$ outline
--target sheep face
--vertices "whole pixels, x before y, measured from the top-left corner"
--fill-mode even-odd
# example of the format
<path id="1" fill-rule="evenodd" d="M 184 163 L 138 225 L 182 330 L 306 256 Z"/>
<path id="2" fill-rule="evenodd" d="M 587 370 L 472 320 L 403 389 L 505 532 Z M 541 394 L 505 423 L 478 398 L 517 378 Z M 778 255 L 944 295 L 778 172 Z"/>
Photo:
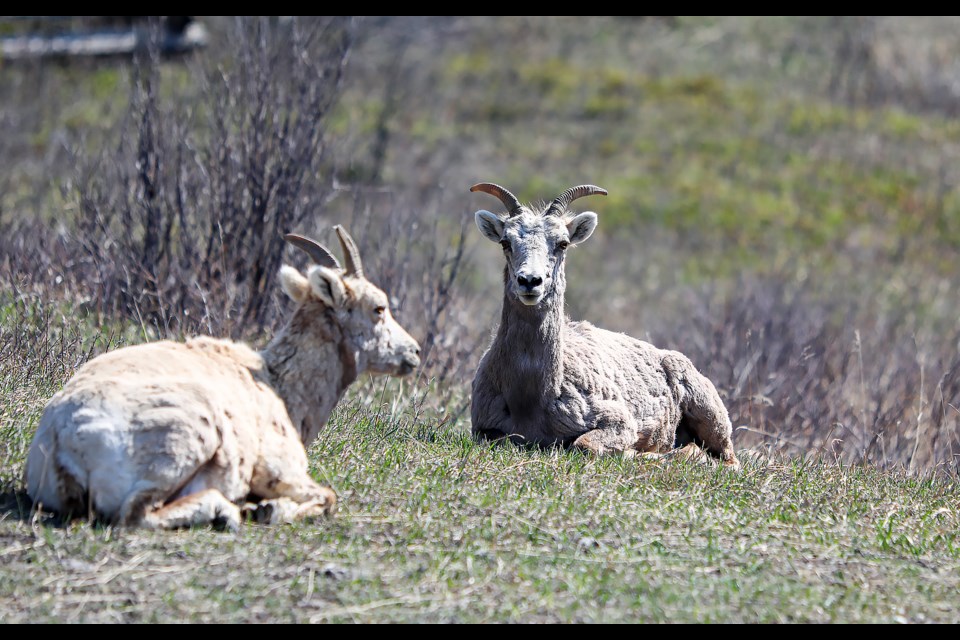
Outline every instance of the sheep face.
<path id="1" fill-rule="evenodd" d="M 420 365 L 419 344 L 396 321 L 390 313 L 388 295 L 365 278 L 356 245 L 345 229 L 337 225 L 336 230 L 345 254 L 345 267 L 341 267 L 336 258 L 324 247 L 314 240 L 293 234 L 285 235 L 288 242 L 307 252 L 317 264 L 310 267 L 305 277 L 293 267 L 285 266 L 281 269 L 281 284 L 288 296 L 302 305 L 316 305 L 318 314 L 332 313 L 343 335 L 344 345 L 356 358 L 357 370 L 397 376 L 407 375 Z"/>
<path id="2" fill-rule="evenodd" d="M 597 224 L 597 215 L 591 211 L 577 215 L 567 214 L 567 206 L 576 199 L 591 195 L 606 195 L 607 191 L 594 185 L 581 185 L 565 190 L 546 207 L 525 207 L 508 189 L 493 183 L 478 183 L 471 187 L 470 192 L 483 192 L 497 197 L 507 209 L 507 216 L 499 216 L 486 210 L 477 211 L 474 218 L 480 230 L 486 238 L 501 245 L 506 259 L 505 280 L 506 291 L 511 294 L 523 305 L 534 306 L 551 299 L 556 286 L 564 287 L 563 278 L 564 256 L 567 248 L 585 241 L 593 232 Z"/>
<path id="3" fill-rule="evenodd" d="M 420 364 L 419 345 L 391 315 L 387 294 L 363 277 L 344 275 L 341 270 L 315 265 L 310 267 L 305 277 L 292 267 L 284 266 L 281 270 L 281 280 L 284 291 L 295 301 L 303 305 L 319 305 L 318 313 L 323 313 L 323 307 L 332 311 L 343 333 L 349 349 L 356 354 L 358 369 L 380 374 L 402 376 L 410 373 Z"/>
<path id="4" fill-rule="evenodd" d="M 355 351 L 367 360 L 365 369 L 374 373 L 401 376 L 411 373 L 420 364 L 419 345 L 392 316 L 387 295 L 380 289 L 365 279 L 348 277 L 343 279 L 346 300 L 336 312 Z"/>
<path id="5" fill-rule="evenodd" d="M 505 218 L 485 210 L 476 211 L 475 220 L 484 237 L 501 245 L 506 262 L 505 287 L 522 305 L 533 306 L 539 304 L 551 295 L 558 277 L 562 272 L 567 248 L 585 241 L 593 232 L 597 224 L 597 215 L 592 212 L 585 212 L 575 216 L 552 215 L 547 208 L 543 213 L 535 213 L 523 206 L 518 213 Z"/>

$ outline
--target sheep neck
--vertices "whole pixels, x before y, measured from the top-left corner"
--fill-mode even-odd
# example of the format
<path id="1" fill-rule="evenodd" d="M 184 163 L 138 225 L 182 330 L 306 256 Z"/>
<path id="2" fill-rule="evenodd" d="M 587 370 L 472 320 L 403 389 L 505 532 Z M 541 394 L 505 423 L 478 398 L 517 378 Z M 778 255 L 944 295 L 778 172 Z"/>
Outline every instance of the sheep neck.
<path id="1" fill-rule="evenodd" d="M 504 386 L 511 397 L 511 405 L 520 405 L 534 398 L 541 400 L 556 397 L 559 393 L 564 373 L 562 356 L 563 347 L 565 277 L 562 266 L 554 274 L 555 283 L 552 289 L 539 304 L 532 306 L 524 305 L 505 287 L 501 322 L 495 340 L 499 355 L 509 365 L 502 368 L 511 378 L 510 383 Z"/>
<path id="2" fill-rule="evenodd" d="M 297 310 L 289 322 L 260 354 L 264 361 L 270 384 L 284 402 L 293 425 L 298 429 L 304 446 L 309 446 L 319 433 L 346 389 L 358 377 L 357 355 L 348 343 L 345 332 L 329 309 L 308 303 Z"/>

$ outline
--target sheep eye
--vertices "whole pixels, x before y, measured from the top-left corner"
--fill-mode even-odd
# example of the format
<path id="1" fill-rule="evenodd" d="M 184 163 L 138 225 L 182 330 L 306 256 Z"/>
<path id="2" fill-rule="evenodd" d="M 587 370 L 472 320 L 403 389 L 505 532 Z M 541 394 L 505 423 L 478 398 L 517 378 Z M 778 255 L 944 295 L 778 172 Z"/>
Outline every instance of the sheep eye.
<path id="1" fill-rule="evenodd" d="M 511 249 L 511 243 L 507 240 L 502 240 L 500 243 L 502 247 L 505 251 L 510 251 Z"/>
<path id="2" fill-rule="evenodd" d="M 378 318 L 382 318 L 384 316 L 386 309 L 384 306 L 379 306 L 374 309 L 375 314 Z"/>
<path id="3" fill-rule="evenodd" d="M 561 241 L 557 243 L 556 248 L 557 251 L 563 251 L 567 249 L 569 245 L 569 243 L 565 241 Z"/>

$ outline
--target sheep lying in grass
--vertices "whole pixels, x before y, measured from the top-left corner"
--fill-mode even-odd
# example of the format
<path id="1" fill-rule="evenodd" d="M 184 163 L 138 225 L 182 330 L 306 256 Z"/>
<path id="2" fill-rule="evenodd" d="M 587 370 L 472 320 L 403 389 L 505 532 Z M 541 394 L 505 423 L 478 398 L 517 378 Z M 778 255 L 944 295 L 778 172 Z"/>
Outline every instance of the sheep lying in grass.
<path id="1" fill-rule="evenodd" d="M 172 528 L 211 523 L 234 529 L 241 523 L 241 504 L 246 500 L 255 520 L 271 523 L 333 513 L 337 498 L 335 492 L 310 478 L 305 447 L 314 440 L 347 387 L 363 372 L 403 376 L 419 366 L 419 344 L 390 316 L 387 295 L 364 277 L 356 244 L 339 225 L 336 230 L 345 254 L 345 269 L 322 245 L 303 237 L 289 234 L 285 239 L 308 253 L 316 263 L 303 275 L 291 266 L 281 267 L 281 287 L 297 306 L 287 325 L 261 353 L 235 342 L 202 336 L 183 343 L 165 341 L 128 347 L 104 354 L 85 364 L 46 407 L 27 457 L 25 479 L 29 496 L 43 508 L 74 515 L 96 514 L 103 520 L 125 527 Z"/>
<path id="2" fill-rule="evenodd" d="M 574 199 L 594 194 L 605 195 L 606 190 L 587 184 L 566 190 L 548 205 L 523 206 L 513 194 L 497 184 L 481 183 L 470 188 L 496 196 L 508 209 L 505 216 L 481 210 L 474 215 L 484 237 L 503 246 L 505 261 L 502 318 L 492 343 L 482 358 L 472 386 L 472 433 L 479 438 L 509 437 L 515 441 L 544 445 L 563 444 L 599 454 L 611 453 L 660 455 L 678 445 L 701 444 L 728 466 L 739 467 L 731 439 L 731 421 L 713 384 L 681 353 L 663 350 L 629 336 L 600 329 L 586 322 L 570 322 L 564 311 L 566 249 L 588 240 L 598 222 L 594 212 L 567 214 L 567 208 Z"/>

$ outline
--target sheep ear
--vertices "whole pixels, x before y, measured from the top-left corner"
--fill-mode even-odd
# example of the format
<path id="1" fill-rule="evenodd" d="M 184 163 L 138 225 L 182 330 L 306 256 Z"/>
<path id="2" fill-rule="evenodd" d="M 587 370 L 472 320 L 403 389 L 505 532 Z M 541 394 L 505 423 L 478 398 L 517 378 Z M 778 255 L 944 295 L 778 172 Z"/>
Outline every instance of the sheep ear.
<path id="1" fill-rule="evenodd" d="M 483 235 L 488 239 L 494 242 L 500 242 L 502 238 L 504 223 L 496 214 L 486 210 L 480 210 L 475 213 L 476 224 Z"/>
<path id="2" fill-rule="evenodd" d="M 294 301 L 299 303 L 304 301 L 310 293 L 310 285 L 307 279 L 295 268 L 287 265 L 283 265 L 280 270 L 280 281 L 281 287 L 288 297 Z"/>
<path id="3" fill-rule="evenodd" d="M 581 243 L 590 237 L 594 231 L 598 223 L 598 218 L 596 213 L 588 211 L 579 214 L 572 219 L 567 225 L 569 236 L 569 243 L 574 244 Z"/>
<path id="4" fill-rule="evenodd" d="M 346 290 L 340 271 L 320 266 L 315 266 L 310 269 L 308 277 L 310 286 L 316 296 L 330 308 L 339 308 L 343 306 L 346 296 Z"/>

